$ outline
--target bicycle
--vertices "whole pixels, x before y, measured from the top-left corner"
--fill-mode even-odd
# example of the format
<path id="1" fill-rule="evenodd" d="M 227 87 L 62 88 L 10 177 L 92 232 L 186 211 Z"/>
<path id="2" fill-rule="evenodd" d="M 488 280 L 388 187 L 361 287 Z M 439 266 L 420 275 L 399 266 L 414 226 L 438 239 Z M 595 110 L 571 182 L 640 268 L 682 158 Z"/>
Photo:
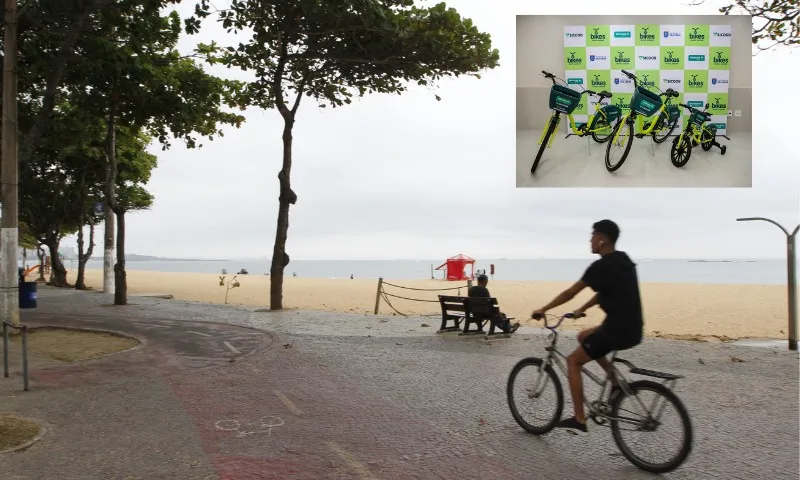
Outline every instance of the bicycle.
<path id="1" fill-rule="evenodd" d="M 693 431 L 688 413 L 684 405 L 673 391 L 674 383 L 683 376 L 639 368 L 628 361 L 617 357 L 617 352 L 613 352 L 610 360 L 619 384 L 620 392 L 611 397 L 611 381 L 607 375 L 604 381 L 596 376 L 584 366 L 581 372 L 603 388 L 597 400 L 589 402 L 584 398 L 584 403 L 589 410 L 589 417 L 600 427 L 609 424 L 616 444 L 625 458 L 642 470 L 654 473 L 665 473 L 676 469 L 685 461 L 692 449 Z M 566 356 L 557 349 L 558 328 L 565 318 L 573 318 L 573 314 L 564 314 L 555 325 L 549 325 L 548 318 L 554 319 L 558 316 L 544 315 L 545 326 L 550 332 L 551 343 L 545 348 L 548 353 L 545 358 L 531 357 L 522 359 L 513 367 L 507 383 L 507 398 L 512 415 L 516 421 L 524 430 L 536 435 L 543 435 L 551 431 L 561 418 L 564 406 L 564 397 L 562 385 L 552 365 L 557 365 L 565 377 L 567 373 L 564 363 Z M 635 432 L 655 432 L 662 426 L 661 417 L 668 402 L 677 410 L 683 427 L 682 443 L 673 456 L 664 462 L 654 463 L 639 456 L 623 438 L 624 426 L 633 425 Z M 519 408 L 540 398 L 549 384 L 553 386 L 555 398 L 552 415 L 544 419 L 542 425 L 532 423 L 521 414 Z M 626 364 L 632 374 L 661 379 L 663 383 L 650 380 L 639 380 L 628 382 L 614 363 Z M 633 406 L 643 413 L 637 419 L 626 415 L 635 413 L 622 408 L 622 402 L 633 398 Z M 534 379 L 517 382 L 517 377 L 528 367 L 534 367 Z M 655 397 L 649 409 L 640 397 L 646 391 L 654 393 Z M 515 396 L 515 389 L 518 385 L 522 388 L 524 405 L 519 404 Z M 659 442 L 657 450 L 666 451 L 666 446 Z M 660 406 L 659 399 L 664 399 Z"/>
<path id="2" fill-rule="evenodd" d="M 582 136 L 590 135 L 595 142 L 602 143 L 608 141 L 612 132 L 612 124 L 621 114 L 621 109 L 616 106 L 602 103 L 606 99 L 612 98 L 612 94 L 607 91 L 596 92 L 591 90 L 586 90 L 579 92 L 558 84 L 556 80 L 563 80 L 548 72 L 542 71 L 543 76 L 553 82 L 550 93 L 549 108 L 553 110 L 547 126 L 539 140 L 540 147 L 531 168 L 531 173 L 534 173 L 546 148 L 551 146 L 555 137 L 553 134 L 561 121 L 561 114 L 566 114 L 572 134 L 568 134 L 566 138 L 572 135 Z M 595 105 L 595 113 L 589 116 L 587 123 L 576 123 L 572 114 L 581 101 L 583 94 L 587 94 L 591 96 L 597 96 L 599 100 Z"/>
<path id="3" fill-rule="evenodd" d="M 711 120 L 711 114 L 706 111 L 710 105 L 706 103 L 703 111 L 697 109 L 686 104 L 678 104 L 690 111 L 690 118 L 681 134 L 677 136 L 673 141 L 670 154 L 671 160 L 674 166 L 679 168 L 685 166 L 688 162 L 691 156 L 692 148 L 700 145 L 704 151 L 710 151 L 712 147 L 717 146 L 720 150 L 721 155 L 725 155 L 727 148 L 725 145 L 721 145 L 716 141 L 717 133 L 716 125 L 709 126 L 705 124 Z"/>
<path id="4" fill-rule="evenodd" d="M 631 101 L 629 113 L 625 114 L 614 126 L 611 140 L 608 144 L 605 159 L 606 168 L 610 173 L 619 169 L 627 158 L 632 145 L 633 137 L 642 138 L 647 135 L 652 135 L 654 143 L 660 144 L 670 136 L 676 127 L 680 116 L 680 110 L 675 106 L 671 104 L 671 99 L 679 97 L 679 93 L 670 88 L 658 94 L 638 85 L 638 76 L 622 69 L 622 73 L 634 82 L 634 93 Z M 620 159 L 615 164 L 611 160 L 611 153 L 613 145 L 624 146 L 624 150 Z M 657 118 L 645 124 L 644 119 L 655 115 L 658 114 Z M 621 132 L 627 127 L 627 135 Z M 667 97 L 663 102 L 660 97 Z"/>

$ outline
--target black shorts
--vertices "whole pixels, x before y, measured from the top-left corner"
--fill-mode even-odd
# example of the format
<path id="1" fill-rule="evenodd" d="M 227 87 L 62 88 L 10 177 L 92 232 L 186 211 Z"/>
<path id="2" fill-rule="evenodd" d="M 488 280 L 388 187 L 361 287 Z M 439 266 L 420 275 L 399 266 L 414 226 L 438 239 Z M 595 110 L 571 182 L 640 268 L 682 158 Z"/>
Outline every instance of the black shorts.
<path id="1" fill-rule="evenodd" d="M 631 348 L 641 343 L 641 337 L 634 339 L 630 339 L 604 330 L 599 328 L 585 338 L 581 345 L 589 357 L 594 360 L 605 356 L 614 351 L 618 351 Z"/>

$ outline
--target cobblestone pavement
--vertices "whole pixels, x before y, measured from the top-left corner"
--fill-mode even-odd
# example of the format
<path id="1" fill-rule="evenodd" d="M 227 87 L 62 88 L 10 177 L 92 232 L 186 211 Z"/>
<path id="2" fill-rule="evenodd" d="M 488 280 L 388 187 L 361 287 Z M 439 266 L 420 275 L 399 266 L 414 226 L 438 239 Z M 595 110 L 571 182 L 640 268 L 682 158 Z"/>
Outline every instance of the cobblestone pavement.
<path id="1" fill-rule="evenodd" d="M 606 428 L 595 426 L 585 438 L 557 432 L 540 438 L 526 434 L 513 420 L 506 405 L 505 386 L 509 370 L 522 357 L 542 354 L 545 339 L 536 328 L 525 327 L 509 340 L 435 334 L 437 319 L 347 315 L 316 312 L 256 312 L 249 309 L 134 297 L 135 306 L 115 307 L 101 294 L 80 294 L 42 289 L 38 312 L 25 315 L 42 323 L 95 321 L 148 339 L 147 347 L 48 375 L 34 372 L 33 392 L 14 395 L 0 388 L 2 407 L 44 419 L 55 426 L 51 434 L 28 451 L 2 457 L 0 478 L 47 478 L 406 479 L 651 478 L 623 459 Z M 650 339 L 623 357 L 641 366 L 685 375 L 675 390 L 689 409 L 695 430 L 693 453 L 681 468 L 663 477 L 678 479 L 798 479 L 798 355 L 783 350 Z M 201 322 L 217 322 L 264 330 L 269 334 L 214 325 Z M 575 341 L 566 332 L 561 344 L 567 348 Z"/>

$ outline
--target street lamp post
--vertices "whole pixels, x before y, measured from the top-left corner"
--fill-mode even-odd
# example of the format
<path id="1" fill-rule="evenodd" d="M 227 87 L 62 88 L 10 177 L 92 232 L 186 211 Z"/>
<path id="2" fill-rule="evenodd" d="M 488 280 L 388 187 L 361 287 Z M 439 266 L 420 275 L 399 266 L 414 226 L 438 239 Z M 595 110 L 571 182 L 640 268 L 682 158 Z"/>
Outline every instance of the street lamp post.
<path id="1" fill-rule="evenodd" d="M 762 217 L 747 217 L 745 218 L 737 218 L 737 221 L 764 221 L 772 224 L 780 228 L 786 236 L 787 242 L 787 272 L 788 294 L 788 340 L 789 350 L 798 351 L 798 334 L 797 311 L 796 261 L 795 239 L 800 229 L 800 224 L 791 233 L 785 228 L 774 220 Z"/>

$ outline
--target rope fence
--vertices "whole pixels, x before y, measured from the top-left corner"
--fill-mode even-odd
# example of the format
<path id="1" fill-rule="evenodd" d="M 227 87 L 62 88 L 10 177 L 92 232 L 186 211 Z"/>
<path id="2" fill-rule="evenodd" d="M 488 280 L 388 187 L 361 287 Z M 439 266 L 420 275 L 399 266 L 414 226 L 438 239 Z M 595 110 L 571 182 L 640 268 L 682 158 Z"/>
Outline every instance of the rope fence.
<path id="1" fill-rule="evenodd" d="M 403 286 L 385 282 L 381 276 L 378 282 L 374 312 L 375 316 L 379 313 L 380 305 L 382 300 L 397 314 L 403 316 L 410 316 L 398 310 L 391 302 L 390 297 L 409 301 L 431 303 L 439 303 L 438 298 L 434 300 L 421 298 L 413 298 L 386 292 L 384 287 L 387 286 L 406 290 L 428 292 L 453 291 L 457 291 L 457 295 L 461 296 L 461 289 L 469 289 L 472 285 L 471 280 L 468 280 L 466 285 L 462 285 L 448 288 L 416 288 Z M 434 317 L 440 315 L 438 313 L 434 314 L 423 314 L 418 316 L 429 317 Z"/>

